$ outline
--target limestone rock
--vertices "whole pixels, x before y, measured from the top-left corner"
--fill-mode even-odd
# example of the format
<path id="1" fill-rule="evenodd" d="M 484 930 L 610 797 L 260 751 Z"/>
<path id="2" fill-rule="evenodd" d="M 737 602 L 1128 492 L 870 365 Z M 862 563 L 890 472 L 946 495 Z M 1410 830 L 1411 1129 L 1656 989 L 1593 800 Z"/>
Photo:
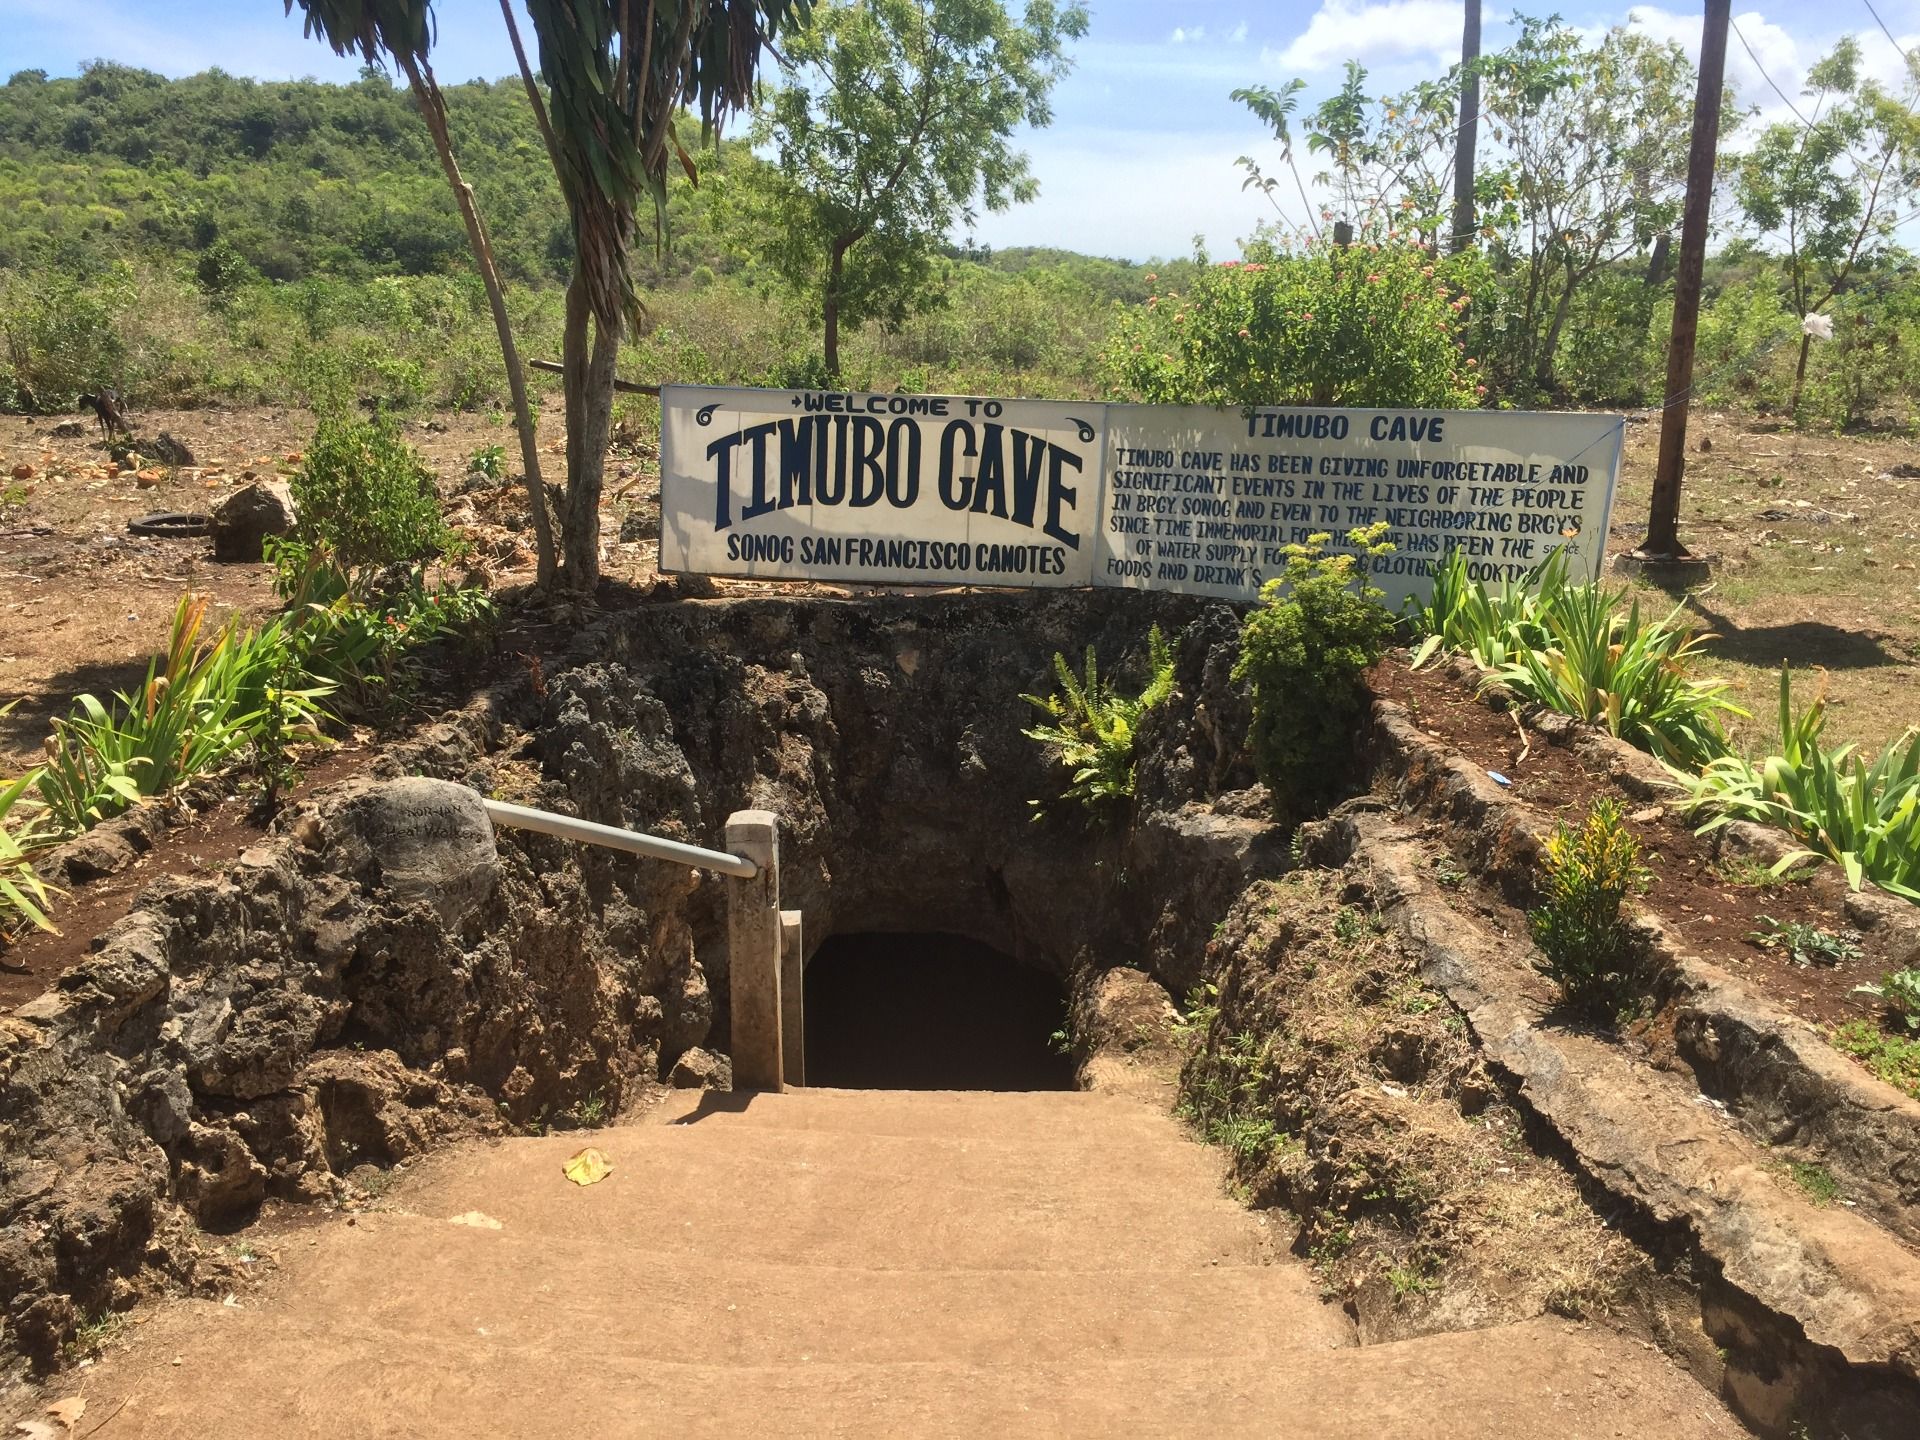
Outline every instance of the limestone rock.
<path id="1" fill-rule="evenodd" d="M 484 899 L 495 883 L 499 861 L 493 827 L 480 794 L 464 786 L 421 776 L 385 782 L 367 795 L 356 819 L 374 854 L 388 890 L 403 903 L 429 903 L 444 923 L 453 925 L 464 911 Z"/>
<path id="2" fill-rule="evenodd" d="M 246 486 L 225 499 L 213 513 L 214 556 L 217 560 L 232 562 L 258 562 L 263 559 L 265 538 L 292 534 L 296 519 L 296 508 L 289 488 L 280 481 L 264 480 Z"/>
<path id="3" fill-rule="evenodd" d="M 687 1051 L 674 1063 L 669 1075 L 669 1082 L 676 1088 L 727 1091 L 732 1089 L 732 1075 L 730 1059 L 696 1047 Z"/>

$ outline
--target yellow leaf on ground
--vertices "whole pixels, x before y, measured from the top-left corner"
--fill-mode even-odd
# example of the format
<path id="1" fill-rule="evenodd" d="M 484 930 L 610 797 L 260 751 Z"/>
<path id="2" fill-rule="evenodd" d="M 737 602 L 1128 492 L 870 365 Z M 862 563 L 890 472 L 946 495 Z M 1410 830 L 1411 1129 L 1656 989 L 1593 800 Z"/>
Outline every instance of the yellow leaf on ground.
<path id="1" fill-rule="evenodd" d="M 62 1425 L 70 1432 L 82 1417 L 87 1407 L 87 1402 L 83 1397 L 71 1396 L 49 1404 L 46 1408 L 46 1413 Z"/>
<path id="2" fill-rule="evenodd" d="M 613 1168 L 610 1160 L 597 1148 L 588 1147 L 569 1158 L 563 1166 L 563 1173 L 575 1184 L 583 1187 L 597 1183 L 608 1175 Z"/>

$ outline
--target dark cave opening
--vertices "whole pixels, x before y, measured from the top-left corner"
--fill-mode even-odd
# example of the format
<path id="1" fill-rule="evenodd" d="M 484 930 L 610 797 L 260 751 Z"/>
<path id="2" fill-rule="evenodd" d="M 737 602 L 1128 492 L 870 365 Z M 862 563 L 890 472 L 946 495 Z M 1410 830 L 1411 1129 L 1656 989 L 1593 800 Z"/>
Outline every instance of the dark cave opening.
<path id="1" fill-rule="evenodd" d="M 1054 1040 L 1065 1024 L 1067 997 L 1060 979 L 977 941 L 946 933 L 858 933 L 831 936 L 808 964 L 805 987 L 807 1084 L 822 1087 L 1007 1091 L 1075 1089 L 1073 1060 Z"/>

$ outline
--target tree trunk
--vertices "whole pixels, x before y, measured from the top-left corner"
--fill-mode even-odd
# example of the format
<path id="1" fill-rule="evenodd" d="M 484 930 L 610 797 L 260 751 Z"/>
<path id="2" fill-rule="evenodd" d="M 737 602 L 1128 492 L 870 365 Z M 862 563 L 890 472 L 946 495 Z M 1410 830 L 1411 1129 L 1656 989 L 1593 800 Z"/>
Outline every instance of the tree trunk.
<path id="1" fill-rule="evenodd" d="M 1480 86 L 1476 65 L 1481 47 L 1481 0 L 1465 0 L 1465 20 L 1463 32 L 1460 120 L 1455 161 L 1455 186 L 1452 232 L 1448 249 L 1456 252 L 1465 249 L 1472 239 L 1475 229 L 1475 173 Z"/>
<path id="2" fill-rule="evenodd" d="M 1799 420 L 1800 407 L 1810 351 L 1811 336 L 1803 333 L 1801 341 L 1789 405 L 1789 416 L 1797 424 Z"/>
<path id="3" fill-rule="evenodd" d="M 524 474 L 536 540 L 538 585 L 545 587 L 553 580 L 558 560 L 538 454 L 537 430 L 532 415 L 523 368 L 517 349 L 493 252 L 470 185 L 464 181 L 453 151 L 443 98 L 429 68 L 402 54 L 400 60 L 464 222 L 470 247 L 488 298 L 505 367 L 519 435 Z"/>
<path id="4" fill-rule="evenodd" d="M 840 290 L 844 272 L 844 246 L 836 241 L 831 253 L 829 275 L 823 298 L 823 357 L 826 373 L 837 380 L 840 372 L 839 349 L 839 312 Z"/>
<path id="5" fill-rule="evenodd" d="M 1564 287 L 1556 304 L 1555 311 L 1538 355 L 1535 374 L 1535 384 L 1541 391 L 1550 393 L 1555 383 L 1555 363 L 1559 338 L 1569 314 L 1577 283 L 1575 271 L 1569 262 Z"/>
<path id="6" fill-rule="evenodd" d="M 566 497 L 565 586 L 581 596 L 592 596 L 600 577 L 600 508 L 614 397 L 613 383 L 620 342 L 620 329 L 596 319 L 590 358 L 585 371 L 582 432 L 576 454 L 576 465 L 570 469 Z"/>

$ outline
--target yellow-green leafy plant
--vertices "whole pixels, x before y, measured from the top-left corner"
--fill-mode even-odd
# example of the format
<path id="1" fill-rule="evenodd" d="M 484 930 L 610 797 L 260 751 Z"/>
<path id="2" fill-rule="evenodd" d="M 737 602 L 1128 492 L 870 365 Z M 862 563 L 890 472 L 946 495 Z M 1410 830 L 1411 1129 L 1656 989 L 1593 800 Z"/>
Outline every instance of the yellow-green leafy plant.
<path id="1" fill-rule="evenodd" d="M 1020 697 L 1045 715 L 1046 722 L 1022 732 L 1045 747 L 1055 762 L 1069 773 L 1068 785 L 1058 799 L 1078 802 L 1094 813 L 1110 812 L 1130 800 L 1135 790 L 1135 742 L 1142 717 L 1165 701 L 1173 687 L 1172 649 L 1157 625 L 1148 633 L 1148 682 L 1137 695 L 1123 694 L 1101 676 L 1095 646 L 1087 646 L 1083 675 L 1078 675 L 1060 652 L 1053 657 L 1058 690 L 1046 696 L 1027 694 Z M 1037 820 L 1047 811 L 1048 801 L 1033 800 Z"/>
<path id="2" fill-rule="evenodd" d="M 1576 827 L 1561 823 L 1547 844 L 1542 866 L 1543 903 L 1528 913 L 1529 927 L 1543 957 L 1541 969 L 1557 983 L 1568 1006 L 1601 1017 L 1615 1014 L 1631 994 L 1638 965 L 1638 945 L 1621 912 L 1624 901 L 1647 882 L 1638 842 L 1624 824 L 1621 808 L 1610 796 L 1596 799 L 1584 821 Z"/>

